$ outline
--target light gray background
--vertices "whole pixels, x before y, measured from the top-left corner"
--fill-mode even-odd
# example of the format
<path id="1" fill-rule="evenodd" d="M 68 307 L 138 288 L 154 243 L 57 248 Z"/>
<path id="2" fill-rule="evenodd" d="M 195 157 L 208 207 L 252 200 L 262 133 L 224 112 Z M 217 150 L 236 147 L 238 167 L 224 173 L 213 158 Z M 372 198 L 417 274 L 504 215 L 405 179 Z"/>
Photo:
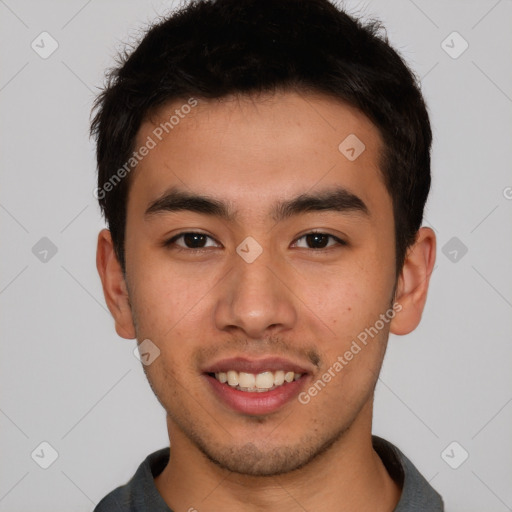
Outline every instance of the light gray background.
<path id="1" fill-rule="evenodd" d="M 103 224 L 92 192 L 95 182 L 95 162 L 88 129 L 91 102 L 118 45 L 172 5 L 158 0 L 72 1 L 0 0 L 0 51 L 1 153 L 0 214 L 2 231 L 0 289 L 3 335 L 0 363 L 1 407 L 0 511 L 90 511 L 106 493 L 129 479 L 147 454 L 168 444 L 164 413 L 150 389 L 139 363 L 132 352 L 137 343 L 118 338 L 104 300 L 95 267 L 95 238 Z M 385 24 L 391 41 L 420 76 L 434 129 L 433 188 L 424 220 L 438 235 L 438 255 L 423 321 L 413 335 L 391 338 L 376 396 L 374 432 L 397 444 L 442 495 L 449 511 L 498 512 L 512 509 L 512 346 L 510 342 L 512 317 L 512 174 L 510 169 L 512 158 L 512 1 L 453 1 L 399 0 L 383 2 L 346 2 L 350 12 L 379 17 Z M 42 59 L 30 45 L 45 30 L 60 44 L 50 58 Z M 455 60 L 440 45 L 455 30 L 469 43 L 469 48 Z M 48 469 L 42 469 L 30 456 L 35 449 L 43 460 L 39 446 L 46 440 L 60 455 Z M 42 237 L 50 238 L 58 252 L 44 263 L 31 250 Z M 441 250 L 455 236 L 469 249 L 453 263 Z M 462 448 L 470 457 L 456 469 L 449 467 L 461 461 Z M 453 38 L 444 43 L 460 50 L 462 41 Z"/>

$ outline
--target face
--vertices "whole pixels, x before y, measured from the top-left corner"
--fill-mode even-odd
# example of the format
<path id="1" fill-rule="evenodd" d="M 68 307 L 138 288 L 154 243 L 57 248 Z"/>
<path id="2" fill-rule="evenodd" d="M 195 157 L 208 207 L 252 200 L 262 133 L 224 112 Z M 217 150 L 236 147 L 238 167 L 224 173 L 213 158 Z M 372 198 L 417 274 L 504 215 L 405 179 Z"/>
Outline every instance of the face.
<path id="1" fill-rule="evenodd" d="M 157 144 L 139 163 L 131 181 L 127 210 L 126 241 L 126 280 L 131 316 L 124 327 L 128 333 L 132 321 L 138 341 L 149 339 L 161 353 L 145 370 L 150 383 L 168 415 L 171 442 L 189 442 L 209 459 L 234 472 L 256 475 L 273 475 L 297 469 L 327 449 L 364 415 L 368 423 L 373 393 L 385 350 L 395 283 L 394 224 L 391 199 L 377 166 L 383 143 L 375 126 L 357 110 L 323 96 L 288 92 L 259 97 L 200 101 L 159 141 L 154 131 L 174 113 L 185 101 L 162 108 L 141 126 L 135 147 L 141 146 L 151 137 Z M 361 332 L 372 332 L 363 345 Z"/>

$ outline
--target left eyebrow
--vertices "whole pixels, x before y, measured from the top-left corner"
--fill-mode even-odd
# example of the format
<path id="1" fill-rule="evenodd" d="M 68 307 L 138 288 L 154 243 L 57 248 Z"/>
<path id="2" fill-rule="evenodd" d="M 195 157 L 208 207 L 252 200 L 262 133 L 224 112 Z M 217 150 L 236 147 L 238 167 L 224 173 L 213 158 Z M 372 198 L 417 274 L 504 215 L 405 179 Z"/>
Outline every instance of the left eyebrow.
<path id="1" fill-rule="evenodd" d="M 293 216 L 315 211 L 334 211 L 342 213 L 362 215 L 366 217 L 370 216 L 369 209 L 362 199 L 345 188 L 341 187 L 333 187 L 316 193 L 302 194 L 292 199 L 278 202 L 270 209 L 270 216 L 276 223 Z M 171 190 L 149 204 L 143 216 L 148 217 L 165 212 L 190 211 L 211 216 L 216 216 L 230 222 L 235 221 L 236 213 L 230 204 L 217 199 L 202 195 L 192 194 L 174 187 Z"/>
<path id="2" fill-rule="evenodd" d="M 292 216 L 313 211 L 334 211 L 342 213 L 353 213 L 362 215 L 366 217 L 370 216 L 369 209 L 362 199 L 345 188 L 341 187 L 334 187 L 312 194 L 302 194 L 291 200 L 276 204 L 272 210 L 272 218 L 277 222 L 281 221 Z"/>

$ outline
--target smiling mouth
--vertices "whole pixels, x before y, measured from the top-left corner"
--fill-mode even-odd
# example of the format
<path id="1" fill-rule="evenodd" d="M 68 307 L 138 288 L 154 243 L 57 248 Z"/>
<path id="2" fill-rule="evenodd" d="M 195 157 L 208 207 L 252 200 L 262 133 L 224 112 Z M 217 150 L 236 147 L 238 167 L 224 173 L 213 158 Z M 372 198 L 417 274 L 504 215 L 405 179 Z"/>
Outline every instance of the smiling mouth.
<path id="1" fill-rule="evenodd" d="M 257 374 L 244 372 L 239 372 L 234 370 L 230 370 L 225 372 L 208 373 L 209 377 L 213 377 L 222 384 L 225 384 L 239 391 L 255 393 L 259 393 L 271 391 L 301 378 L 303 374 L 290 371 L 279 370 L 277 371 L 265 371 Z"/>

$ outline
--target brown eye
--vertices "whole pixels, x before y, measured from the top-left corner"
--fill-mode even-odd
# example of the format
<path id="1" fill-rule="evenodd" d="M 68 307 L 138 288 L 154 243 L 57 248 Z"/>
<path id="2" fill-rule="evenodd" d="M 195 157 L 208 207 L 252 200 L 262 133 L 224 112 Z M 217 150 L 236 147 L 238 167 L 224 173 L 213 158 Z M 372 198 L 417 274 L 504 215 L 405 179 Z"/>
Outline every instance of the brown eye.
<path id="1" fill-rule="evenodd" d="M 347 245 L 346 242 L 332 235 L 325 233 L 317 232 L 313 232 L 305 235 L 299 238 L 296 243 L 297 244 L 302 240 L 304 240 L 306 244 L 306 247 L 302 246 L 302 247 L 310 249 L 322 249 L 331 247 L 334 245 Z M 331 239 L 334 243 L 328 244 Z"/>
<path id="2" fill-rule="evenodd" d="M 173 237 L 163 244 L 167 247 L 171 246 L 175 246 L 180 249 L 187 250 L 204 249 L 212 246 L 213 245 L 206 245 L 209 239 L 213 241 L 213 238 L 205 234 L 196 232 L 184 232 L 186 233 L 181 233 Z M 178 240 L 181 240 L 181 243 L 178 243 Z M 218 246 L 214 244 L 214 246 Z"/>

